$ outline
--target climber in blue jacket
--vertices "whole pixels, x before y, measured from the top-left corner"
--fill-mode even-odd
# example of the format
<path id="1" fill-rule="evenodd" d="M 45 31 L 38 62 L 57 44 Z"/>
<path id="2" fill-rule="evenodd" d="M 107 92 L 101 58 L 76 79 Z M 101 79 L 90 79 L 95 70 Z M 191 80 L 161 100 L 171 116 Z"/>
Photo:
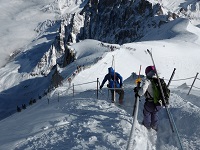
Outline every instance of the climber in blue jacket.
<path id="1" fill-rule="evenodd" d="M 121 75 L 119 73 L 115 72 L 113 68 L 111 67 L 109 67 L 108 70 L 108 74 L 106 74 L 103 80 L 101 86 L 100 84 L 100 88 L 101 90 L 107 80 L 108 82 L 108 83 L 107 87 L 110 88 L 112 99 L 111 99 L 113 103 L 114 101 L 114 91 L 119 94 L 119 103 L 122 104 L 123 102 L 124 94 L 124 90 L 122 89 L 123 83 L 123 79 Z"/>

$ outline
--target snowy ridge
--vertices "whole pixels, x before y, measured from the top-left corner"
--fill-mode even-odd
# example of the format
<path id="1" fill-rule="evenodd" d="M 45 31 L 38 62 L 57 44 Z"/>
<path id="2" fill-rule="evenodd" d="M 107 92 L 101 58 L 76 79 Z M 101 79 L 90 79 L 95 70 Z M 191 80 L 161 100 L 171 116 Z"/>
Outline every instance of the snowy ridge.
<path id="1" fill-rule="evenodd" d="M 88 64 L 91 64 L 91 67 L 80 72 L 73 80 L 74 85 L 81 83 L 93 81 L 99 76 L 101 81 L 112 61 L 111 59 L 114 54 L 117 66 L 116 69 L 120 71 L 125 80 L 124 85 L 126 93 L 124 107 L 119 108 L 111 104 L 107 97 L 107 91 L 105 88 L 102 93 L 100 100 L 95 99 L 95 93 L 94 89 L 97 83 L 86 85 L 82 85 L 75 88 L 78 93 L 76 95 L 77 98 L 72 98 L 69 94 L 71 90 L 64 91 L 68 88 L 68 83 L 65 81 L 63 85 L 54 91 L 48 96 L 39 101 L 34 105 L 29 107 L 25 110 L 8 118 L 3 120 L 0 124 L 5 128 L 5 124 L 7 124 L 7 128 L 5 131 L 12 129 L 12 123 L 8 123 L 8 121 L 15 121 L 11 118 L 17 118 L 19 126 L 23 125 L 19 122 L 23 122 L 24 126 L 23 128 L 28 130 L 22 135 L 27 138 L 20 137 L 10 139 L 1 139 L 0 141 L 4 143 L 0 148 L 7 149 L 12 149 L 12 147 L 18 149 L 27 149 L 48 148 L 52 147 L 56 149 L 65 148 L 67 142 L 70 149 L 82 148 L 85 149 L 121 149 L 119 148 L 125 149 L 128 139 L 131 126 L 131 115 L 134 96 L 132 90 L 134 86 L 134 81 L 130 75 L 133 71 L 137 72 L 138 68 L 133 69 L 129 67 L 125 68 L 124 66 L 131 64 L 138 67 L 141 62 L 138 58 L 146 54 L 143 50 L 148 43 L 130 43 L 127 47 L 135 47 L 134 51 L 128 48 L 127 50 L 125 45 L 113 51 L 107 51 L 106 56 L 98 42 L 91 40 L 87 40 L 73 45 L 74 48 L 78 51 L 76 63 L 81 64 L 87 60 Z M 198 117 L 199 107 L 189 102 L 183 96 L 185 94 L 176 95 L 179 93 L 172 93 L 170 100 L 171 104 L 170 109 L 175 119 L 175 121 L 180 132 L 184 147 L 194 149 L 198 148 L 198 135 L 194 134 L 199 131 L 196 125 L 199 120 L 194 118 Z M 179 146 L 176 140 L 176 135 L 172 134 L 170 128 L 164 109 L 160 113 L 160 131 L 157 135 L 152 131 L 148 131 L 138 123 L 136 130 L 137 134 L 135 138 L 136 142 L 135 148 L 139 150 L 142 146 L 145 149 L 177 149 Z M 183 125 L 189 116 L 191 120 L 198 121 L 193 126 L 193 130 L 189 129 L 191 125 Z M 144 98 L 140 103 L 138 122 L 142 122 L 142 110 Z M 102 59 L 95 64 L 93 64 L 94 57 L 102 56 Z M 64 75 L 74 64 L 71 64 L 62 71 Z M 1 134 L 3 136 L 8 133 L 2 131 Z M 50 105 L 48 105 L 47 98 L 50 98 Z M 62 93 L 59 98 L 59 103 L 58 100 L 58 93 Z M 16 141 L 12 144 L 7 140 Z M 165 72 L 164 72 L 165 76 L 170 76 Z M 30 119 L 32 121 L 22 121 Z M 30 133 L 28 128 L 32 128 Z M 6 140 L 9 144 L 4 144 Z M 157 45 L 160 49 L 162 46 Z M 146 60 L 148 60 L 148 56 L 146 56 Z M 190 136 L 187 136 L 189 131 Z M 175 52 L 176 48 L 172 50 Z M 146 64 L 151 63 L 147 61 Z M 161 64 L 157 66 L 164 66 Z M 35 122 L 33 118 L 37 119 Z M 168 43 L 168 46 L 172 44 Z M 98 53 L 94 53 L 96 50 Z M 171 70 L 167 72 L 169 74 Z M 133 56 L 138 56 L 133 58 Z M 179 73 L 175 75 L 180 75 Z"/>
<path id="2" fill-rule="evenodd" d="M 84 4 L 83 0 L 53 0 L 55 1 L 47 5 L 42 8 L 42 11 L 47 12 L 55 12 L 59 14 L 59 17 L 61 17 L 60 19 L 66 15 L 66 14 L 70 13 L 74 14 L 73 13 L 77 12 L 77 9 L 79 9 L 79 7 L 83 2 Z M 87 3 L 87 0 L 86 1 Z"/>
<path id="3" fill-rule="evenodd" d="M 59 102 L 57 102 L 57 93 L 59 89 L 56 90 L 55 94 L 50 97 L 50 104 L 49 106 L 45 97 L 34 105 L 21 112 L 1 121 L 0 126 L 5 128 L 5 133 L 1 131 L 1 134 L 4 138 L 0 140 L 3 143 L 0 147 L 4 149 L 28 149 L 47 148 L 62 149 L 66 148 L 66 142 L 67 144 L 67 148 L 72 149 L 82 148 L 87 149 L 126 149 L 126 144 L 131 124 L 131 116 L 133 97 L 132 88 L 126 90 L 126 100 L 123 108 L 118 108 L 114 105 L 110 104 L 110 102 L 105 100 L 98 100 L 91 97 L 95 91 L 89 90 L 76 95 L 77 98 L 73 98 L 63 95 L 59 98 Z M 193 135 L 197 132 L 196 124 L 198 124 L 198 119 L 194 119 L 199 116 L 199 108 L 186 100 L 185 100 L 178 95 L 173 93 L 171 97 L 171 104 L 170 109 L 175 118 L 182 115 L 181 119 L 177 118 L 180 121 L 175 120 L 179 129 L 185 146 L 189 149 L 194 149 L 198 148 L 198 139 L 197 135 Z M 145 149 L 176 149 L 177 145 L 175 135 L 170 133 L 170 128 L 168 122 L 168 120 L 165 115 L 165 109 L 161 113 L 162 118 L 160 121 L 160 132 L 156 135 L 154 131 L 147 131 L 146 128 L 138 124 L 136 130 L 136 136 L 135 138 L 136 142 L 135 149 L 140 149 L 141 147 Z M 24 128 L 22 136 L 12 136 L 17 134 L 18 130 L 14 130 L 12 126 L 12 121 L 15 121 L 15 129 Z M 17 141 L 12 144 L 10 142 L 6 144 L 9 140 L 5 138 L 4 133 L 8 136 L 6 131 L 12 130 L 10 136 L 14 137 L 10 141 Z M 190 125 L 185 124 L 185 121 L 189 116 L 191 120 L 197 120 L 193 127 Z M 139 122 L 142 122 L 142 111 L 143 99 L 140 103 L 139 116 Z M 135 82 L 131 78 L 125 82 L 125 87 L 133 87 L 133 84 L 126 84 Z M 105 89 L 101 98 L 106 99 L 107 95 L 107 90 Z M 188 134 L 190 130 L 190 136 L 184 136 L 184 134 Z M 83 77 L 80 73 L 76 78 Z M 156 140 L 158 135 L 160 141 Z M 170 135 L 171 140 L 168 139 Z"/>
<path id="4" fill-rule="evenodd" d="M 162 5 L 163 9 L 164 9 L 171 12 L 176 14 L 180 17 L 186 18 L 190 19 L 193 24 L 199 26 L 200 22 L 199 24 L 200 18 L 200 9 L 199 11 L 200 6 L 200 2 L 197 0 L 186 0 L 188 1 L 182 0 L 173 1 L 167 0 L 149 0 L 150 2 L 155 3 L 160 3 Z"/>
<path id="5" fill-rule="evenodd" d="M 47 106 L 46 101 L 43 101 L 43 106 L 39 105 L 33 106 L 32 111 L 42 108 L 44 112 L 48 111 L 45 116 L 38 118 L 33 116 L 27 115 L 27 119 L 30 118 L 35 118 L 34 120 L 29 122 L 29 128 L 24 130 L 24 135 L 27 134 L 32 135 L 27 138 L 22 138 L 16 142 L 17 146 L 13 148 L 6 144 L 1 145 L 1 148 L 8 149 L 8 148 L 15 149 L 25 149 L 29 148 L 32 149 L 36 149 L 42 147 L 48 147 L 49 146 L 55 149 L 62 149 L 66 148 L 66 142 L 69 149 L 78 148 L 82 148 L 86 149 L 91 148 L 95 148 L 95 146 L 91 146 L 97 141 L 101 141 L 99 147 L 97 144 L 97 148 L 105 148 L 108 146 L 112 149 L 116 147 L 110 144 L 114 142 L 121 144 L 127 142 L 121 138 L 118 142 L 114 135 L 119 133 L 116 132 L 106 133 L 106 130 L 117 128 L 126 134 L 126 131 L 123 131 L 122 127 L 127 124 L 125 120 L 130 119 L 130 116 L 126 116 L 125 111 L 118 108 L 117 109 L 105 101 L 101 101 L 97 102 L 92 99 L 72 99 L 66 103 L 65 102 L 64 97 L 60 99 L 63 104 L 54 103 L 51 99 L 51 108 L 43 108 Z M 108 120 L 112 118 L 115 123 L 111 127 Z M 19 115 L 19 119 L 16 115 L 15 117 L 17 122 L 21 122 L 23 120 Z M 49 121 L 45 122 L 41 121 L 45 118 L 49 118 Z M 59 145 L 53 147 L 54 143 L 59 143 Z M 95 114 L 90 114 L 91 110 L 95 112 Z M 104 145 L 103 142 L 108 142 L 108 144 Z M 24 110 L 23 114 L 28 114 Z M 120 111 L 120 113 L 115 113 L 115 111 Z M 81 143 L 78 141 L 82 138 Z M 21 126 L 16 126 L 17 129 Z M 53 115 L 54 117 L 49 117 L 49 116 Z M 94 118 L 89 117 L 92 115 Z M 93 110 L 89 109 L 93 107 Z M 119 119 L 115 119 L 119 116 Z M 31 134 L 29 131 L 31 128 Z M 4 141 L 8 141 L 5 138 Z M 30 112 L 31 110 L 26 109 Z M 55 121 L 55 117 L 57 117 Z M 44 122 L 41 124 L 40 122 Z M 84 134 L 88 134 L 87 136 Z M 14 138 L 11 140 L 15 140 Z"/>
<path id="6" fill-rule="evenodd" d="M 131 127 L 134 98 L 133 89 L 135 85 L 134 76 L 138 71 L 141 64 L 142 68 L 141 74 L 144 75 L 145 67 L 152 64 L 146 49 L 151 49 L 157 66 L 160 76 L 169 79 L 172 72 L 173 68 L 177 68 L 174 79 L 181 79 L 193 76 L 200 71 L 199 56 L 199 44 L 200 30 L 196 24 L 188 18 L 172 18 L 167 24 L 166 22 L 157 28 L 151 28 L 148 33 L 137 42 L 124 43 L 123 45 L 107 43 L 101 41 L 90 39 L 82 40 L 73 43 L 65 40 L 70 35 L 73 40 L 82 28 L 86 20 L 78 13 L 88 1 L 65 0 L 47 1 L 38 2 L 34 0 L 30 2 L 23 2 L 23 7 L 20 2 L 2 0 L 0 7 L 8 10 L 0 15 L 2 27 L 0 34 L 2 38 L 2 54 L 13 52 L 12 58 L 4 67 L 0 68 L 0 136 L 0 149 L 4 150 L 45 149 L 83 149 L 87 150 L 94 149 L 99 150 L 106 149 L 126 149 Z M 169 109 L 171 112 L 178 129 L 184 149 L 199 149 L 199 141 L 200 137 L 199 133 L 200 113 L 199 90 L 193 88 L 190 95 L 186 95 L 193 80 L 193 78 L 190 80 L 184 80 L 172 81 L 170 88 L 171 92 Z M 142 97 L 139 105 L 138 120 L 135 131 L 136 133 L 134 147 L 137 150 L 169 150 L 167 149 L 176 150 L 180 148 L 176 135 L 170 129 L 169 121 L 164 108 L 159 114 L 159 130 L 157 133 L 153 130 L 148 131 L 141 123 L 143 118 L 143 111 L 144 97 Z M 99 97 L 97 100 L 96 89 L 97 83 L 92 81 L 97 81 L 97 77 L 101 83 L 107 71 L 107 68 L 111 66 L 113 56 L 115 59 L 115 69 L 123 76 L 125 93 L 124 104 L 120 107 L 111 103 L 106 86 L 99 92 Z M 168 0 L 154 1 L 159 2 L 172 12 L 179 10 L 179 6 L 187 6 L 191 4 L 191 9 L 193 12 L 193 5 L 199 2 L 192 0 L 186 1 L 180 0 L 173 2 Z M 63 60 L 66 54 L 65 45 L 76 54 L 75 60 L 63 67 Z M 52 82 L 53 75 L 57 71 L 63 78 L 62 84 L 55 88 L 48 89 Z M 21 108 L 21 104 L 26 104 L 27 108 L 16 114 L 16 108 L 17 104 Z M 73 34 L 65 28 L 74 20 Z M 24 38 L 19 42 L 16 37 L 11 36 L 18 33 L 23 34 Z M 29 99 L 37 99 L 36 103 L 29 105 Z M 77 66 L 85 66 L 85 68 L 77 73 Z M 200 88 L 200 82 L 198 78 L 194 85 Z M 75 96 L 73 97 L 72 85 L 75 84 Z M 159 22 L 162 15 L 159 17 L 155 16 L 155 21 Z M 37 20 L 33 19 L 31 23 L 28 19 L 37 16 Z M 8 30 L 11 27 L 15 27 L 16 32 Z M 109 5 L 111 1 L 103 1 Z M 15 18 L 13 22 L 9 18 Z M 163 12 L 168 14 L 167 9 Z M 38 33 L 33 32 L 36 28 Z M 27 11 L 22 11 L 24 7 Z M 11 24 L 7 28 L 6 24 Z M 13 38 L 17 40 L 9 41 Z M 72 78 L 70 83 L 68 78 Z M 77 18 L 73 19 L 74 14 Z M 124 3 L 127 1 L 119 1 Z"/>

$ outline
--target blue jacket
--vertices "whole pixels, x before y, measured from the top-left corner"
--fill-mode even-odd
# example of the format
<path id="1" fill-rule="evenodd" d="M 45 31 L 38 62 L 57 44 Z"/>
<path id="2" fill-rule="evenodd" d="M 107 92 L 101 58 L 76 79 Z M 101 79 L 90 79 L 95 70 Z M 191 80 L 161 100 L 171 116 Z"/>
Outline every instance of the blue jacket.
<path id="1" fill-rule="evenodd" d="M 109 88 L 121 88 L 123 83 L 123 79 L 121 75 L 119 73 L 115 72 L 114 71 L 112 67 L 108 68 L 108 75 L 107 73 L 103 80 L 101 86 L 102 88 L 107 80 L 109 82 L 108 85 Z"/>

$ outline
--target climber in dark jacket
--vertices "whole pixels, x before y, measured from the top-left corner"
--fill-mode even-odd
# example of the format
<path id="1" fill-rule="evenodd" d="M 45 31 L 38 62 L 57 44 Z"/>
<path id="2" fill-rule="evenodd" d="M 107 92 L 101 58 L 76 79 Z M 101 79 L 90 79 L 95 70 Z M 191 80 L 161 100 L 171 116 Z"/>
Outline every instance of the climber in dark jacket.
<path id="1" fill-rule="evenodd" d="M 115 89 L 110 89 L 112 97 L 112 102 L 114 102 L 114 91 L 119 94 L 119 103 L 122 104 L 123 102 L 124 94 L 124 90 L 122 89 L 123 83 L 123 79 L 121 75 L 119 73 L 115 72 L 113 68 L 112 67 L 108 68 L 108 74 L 106 74 L 104 78 L 100 87 L 101 90 L 107 80 L 108 82 L 108 83 L 107 87 L 110 88 L 117 88 Z"/>
<path id="2" fill-rule="evenodd" d="M 145 96 L 145 101 L 143 111 L 143 120 L 142 124 L 148 129 L 152 129 L 151 128 L 157 131 L 158 131 L 158 122 L 159 120 L 158 113 L 161 109 L 162 107 L 159 105 L 155 105 L 154 100 L 154 95 L 153 86 L 151 80 L 151 79 L 156 78 L 157 78 L 156 76 L 155 67 L 153 66 L 149 66 L 145 69 L 146 79 L 145 77 L 140 88 L 139 89 L 135 88 L 134 89 L 134 93 L 135 91 L 138 95 L 139 96 Z"/>

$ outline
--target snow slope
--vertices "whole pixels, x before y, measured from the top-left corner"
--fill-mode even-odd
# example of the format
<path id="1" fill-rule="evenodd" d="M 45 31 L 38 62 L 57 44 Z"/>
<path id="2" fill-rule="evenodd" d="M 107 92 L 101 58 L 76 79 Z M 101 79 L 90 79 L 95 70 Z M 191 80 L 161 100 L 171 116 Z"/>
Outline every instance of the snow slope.
<path id="1" fill-rule="evenodd" d="M 0 69 L 0 97 L 1 99 L 0 106 L 1 111 L 12 114 L 0 121 L 0 149 L 5 150 L 20 150 L 51 149 L 55 150 L 66 149 L 72 150 L 79 149 L 95 149 L 99 150 L 106 149 L 126 149 L 127 146 L 131 128 L 134 97 L 133 89 L 135 85 L 135 78 L 134 73 L 138 74 L 139 66 L 142 65 L 142 74 L 144 74 L 145 67 L 152 64 L 151 60 L 145 49 L 148 49 L 152 51 L 159 74 L 168 81 L 174 68 L 176 68 L 176 72 L 170 87 L 171 91 L 170 104 L 169 109 L 173 117 L 180 135 L 180 138 L 184 149 L 198 150 L 200 145 L 199 125 L 200 121 L 200 104 L 199 100 L 200 96 L 198 88 L 192 89 L 191 94 L 187 95 L 189 88 L 187 85 L 191 85 L 194 78 L 186 80 L 178 80 L 195 76 L 200 69 L 199 56 L 199 44 L 200 30 L 185 19 L 180 18 L 158 30 L 153 30 L 150 34 L 145 36 L 143 42 L 129 43 L 122 45 L 115 44 L 114 52 L 110 50 L 111 44 L 93 40 L 85 40 L 72 45 L 77 53 L 77 60 L 68 66 L 59 70 L 61 75 L 65 78 L 62 85 L 37 101 L 35 104 L 28 106 L 29 92 L 34 92 L 36 96 L 40 90 L 45 88 L 48 84 L 49 76 L 45 77 L 34 77 L 29 75 L 29 71 L 34 65 L 24 65 L 30 62 L 35 62 L 44 50 L 40 51 L 32 46 L 38 43 L 44 47 L 48 47 L 53 39 L 37 38 L 21 53 L 17 57 Z M 134 145 L 131 146 L 137 150 L 176 150 L 180 149 L 176 134 L 171 131 L 165 108 L 159 114 L 160 122 L 157 134 L 154 130 L 149 131 L 141 125 L 144 97 L 141 97 L 139 108 L 138 120 L 135 131 L 136 133 Z M 99 78 L 100 83 L 107 72 L 107 68 L 113 65 L 113 57 L 115 62 L 115 70 L 123 76 L 125 96 L 123 106 L 112 104 L 105 85 L 102 91 L 99 92 L 99 99 L 96 98 L 96 81 Z M 76 70 L 77 65 L 85 65 L 85 69 L 76 74 L 71 83 L 75 85 L 75 94 L 74 98 L 68 79 Z M 13 113 L 17 105 L 21 106 L 24 102 L 28 105 L 27 109 L 19 113 Z M 18 49 L 18 40 L 9 46 L 14 49 Z M 198 78 L 194 85 L 200 88 L 200 82 Z M 22 30 L 25 26 L 18 22 L 18 27 Z M 5 2 L 5 7 L 14 6 Z M 9 3 L 18 3 L 23 1 L 10 1 Z M 25 32 L 32 34 L 32 28 Z M 32 3 L 37 1 L 26 2 L 32 7 Z M 24 42 L 29 45 L 31 38 Z M 7 29 L 2 27 L 1 33 Z M 59 4 L 65 4 L 61 0 Z M 8 36 L 6 40 L 10 39 L 10 34 Z M 46 1 L 36 3 L 41 4 Z M 52 0 L 53 4 L 48 6 L 55 6 Z M 22 86 L 23 90 L 19 90 Z M 63 15 L 65 11 L 63 8 Z M 157 39 L 164 39 L 158 41 Z"/>
<path id="2" fill-rule="evenodd" d="M 107 72 L 107 68 L 112 64 L 113 55 L 115 59 L 116 71 L 120 72 L 124 78 L 125 100 L 123 107 L 118 107 L 110 103 L 106 88 L 99 95 L 99 101 L 96 97 L 96 83 L 85 84 L 75 87 L 76 94 L 74 98 L 71 95 L 71 90 L 66 79 L 61 87 L 44 97 L 35 104 L 22 111 L 2 120 L 0 123 L 1 130 L 0 149 L 38 149 L 42 148 L 47 149 L 126 149 L 127 143 L 129 137 L 132 119 L 131 115 L 134 99 L 134 95 L 132 90 L 134 86 L 134 80 L 132 76 L 132 72 L 138 72 L 140 63 L 142 66 L 142 74 L 145 67 L 151 63 L 149 56 L 145 53 L 146 48 L 152 49 L 157 67 L 160 71 L 160 75 L 164 77 L 169 78 L 174 66 L 178 69 L 174 78 L 183 78 L 194 74 L 199 68 L 198 61 L 195 61 L 197 48 L 194 52 L 187 53 L 187 47 L 184 46 L 190 43 L 195 50 L 196 43 L 189 42 L 184 44 L 175 38 L 174 40 L 157 41 L 145 42 L 131 43 L 117 47 L 121 47 L 111 52 L 101 47 L 97 41 L 89 40 L 83 41 L 72 46 L 77 50 L 77 61 L 74 63 L 81 64 L 84 62 L 89 67 L 76 75 L 73 81 L 74 85 L 95 81 L 97 77 L 101 81 Z M 199 109 L 200 105 L 198 102 L 192 103 L 200 96 L 187 96 L 182 88 L 173 89 L 170 100 L 171 104 L 169 108 L 173 116 L 181 137 L 182 142 L 185 149 L 199 149 L 199 144 L 198 126 L 199 122 Z M 140 125 L 142 118 L 142 108 L 144 97 L 140 103 L 138 121 L 135 132 L 137 133 L 135 138 L 136 142 L 134 146 L 137 149 L 170 149 L 175 150 L 179 148 L 176 135 L 171 132 L 165 109 L 160 112 L 160 127 L 157 134 L 153 131 L 147 131 L 144 126 Z M 93 59 L 103 57 L 97 63 L 93 63 Z M 180 52 L 182 47 L 185 47 L 183 54 Z M 177 87 L 180 83 L 173 82 Z M 195 67 L 195 70 L 190 68 L 191 65 Z M 191 70 L 186 73 L 185 70 Z M 171 63 L 166 64 L 167 61 Z M 183 63 L 185 67 L 182 68 Z M 48 105 L 48 98 L 50 100 Z"/>
<path id="3" fill-rule="evenodd" d="M 189 18 L 192 23 L 197 26 L 200 27 L 200 1 L 198 0 L 178 0 L 174 1 L 168 0 L 149 0 L 150 2 L 155 3 L 160 3 L 165 12 L 169 12 L 178 14 L 181 17 L 185 18 Z"/>

